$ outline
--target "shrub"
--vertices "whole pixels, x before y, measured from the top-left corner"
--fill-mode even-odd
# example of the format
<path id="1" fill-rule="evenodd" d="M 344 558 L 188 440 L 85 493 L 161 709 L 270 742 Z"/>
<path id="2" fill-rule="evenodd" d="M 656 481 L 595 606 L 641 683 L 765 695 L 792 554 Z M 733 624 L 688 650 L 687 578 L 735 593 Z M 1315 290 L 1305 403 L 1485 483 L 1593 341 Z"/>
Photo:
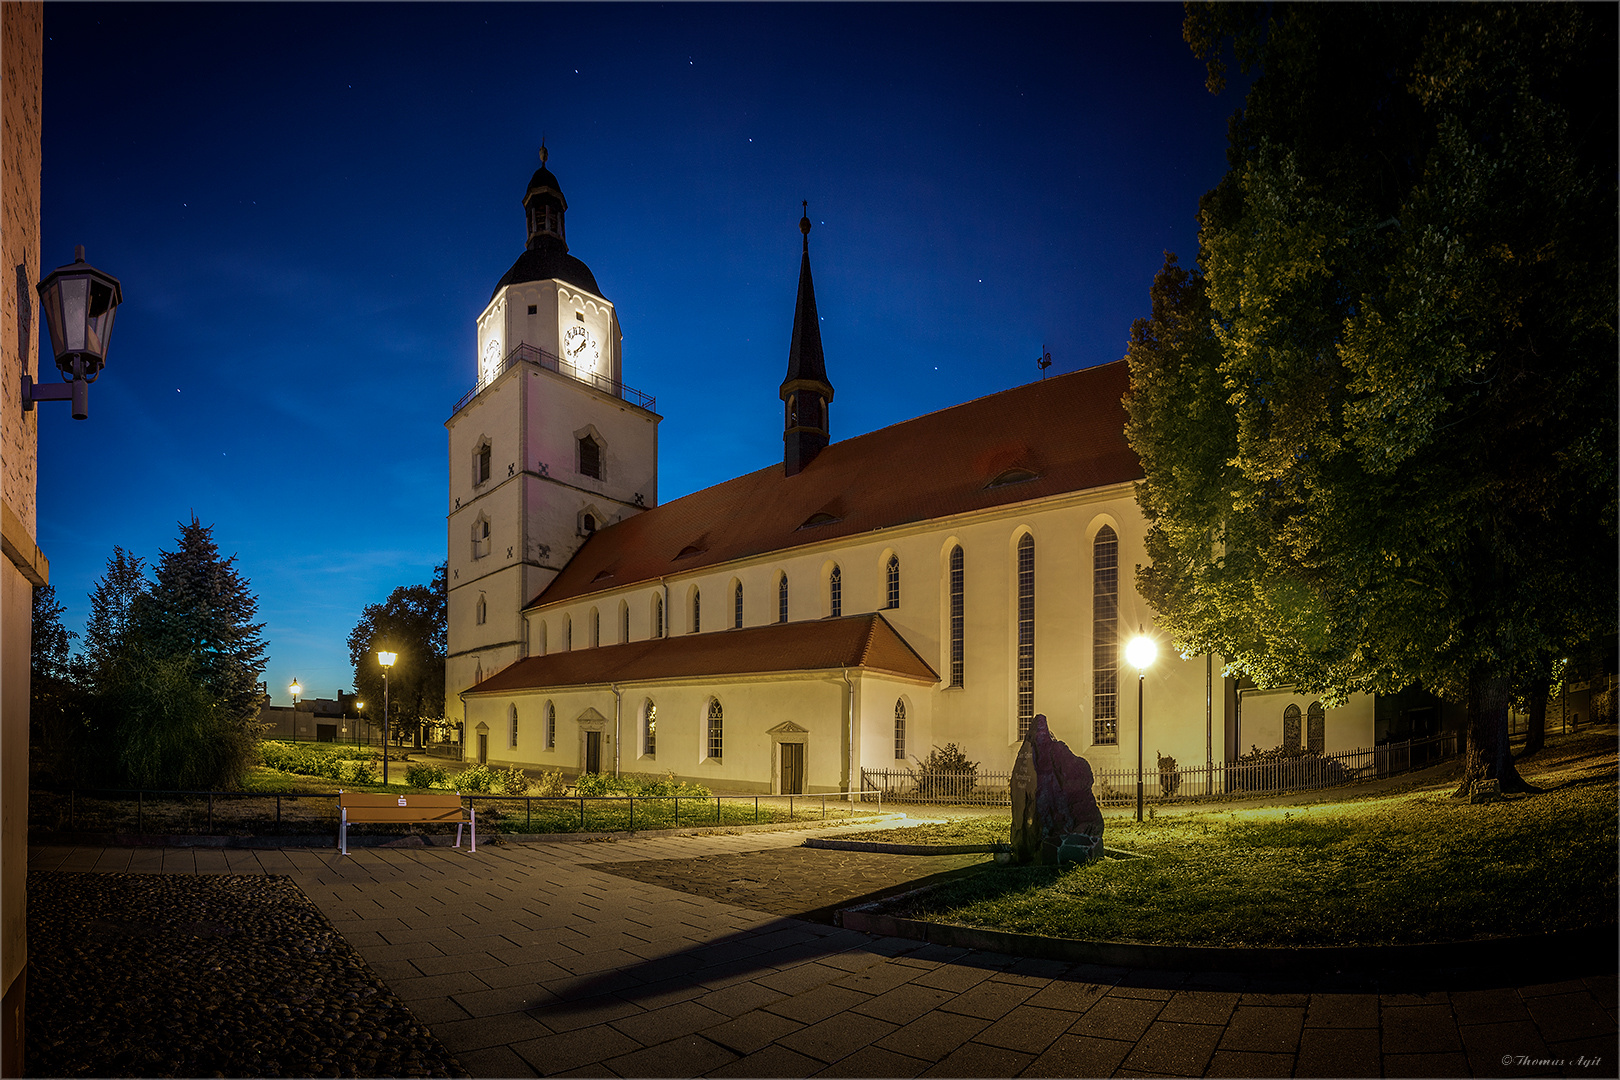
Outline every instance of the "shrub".
<path id="1" fill-rule="evenodd" d="M 588 797 L 615 796 L 660 797 L 689 797 L 712 798 L 712 792 L 705 785 L 677 781 L 672 772 L 661 778 L 635 774 L 615 777 L 608 774 L 586 773 L 579 776 L 575 783 L 575 794 Z"/>
<path id="2" fill-rule="evenodd" d="M 1254 791 L 1281 790 L 1325 786 L 1343 783 L 1350 778 L 1349 771 L 1337 760 L 1303 748 L 1290 749 L 1280 746 L 1261 751 L 1257 746 L 1251 746 L 1251 752 L 1238 758 L 1227 766 L 1227 791 Z"/>
<path id="3" fill-rule="evenodd" d="M 543 771 L 535 782 L 535 794 L 547 797 L 557 797 L 565 794 L 568 786 L 562 771 Z"/>
<path id="4" fill-rule="evenodd" d="M 376 760 L 351 760 L 343 763 L 347 775 L 345 779 L 354 784 L 361 785 L 376 784 L 380 779 Z"/>
<path id="5" fill-rule="evenodd" d="M 499 793 L 514 796 L 520 796 L 527 793 L 529 785 L 529 779 L 522 769 L 515 765 L 506 770 L 495 774 L 493 786 Z"/>
<path id="6" fill-rule="evenodd" d="M 927 759 L 918 761 L 917 790 L 919 795 L 943 798 L 965 797 L 971 794 L 976 786 L 977 762 L 970 761 L 955 743 L 948 743 L 944 748 L 934 746 Z"/>
<path id="7" fill-rule="evenodd" d="M 430 788 L 448 785 L 448 774 L 441 765 L 425 762 L 413 762 L 407 766 L 405 773 L 407 785 L 418 788 Z"/>
<path id="8" fill-rule="evenodd" d="M 488 793 L 493 789 L 498 774 L 487 765 L 479 763 L 462 770 L 454 780 L 459 791 L 475 793 Z"/>

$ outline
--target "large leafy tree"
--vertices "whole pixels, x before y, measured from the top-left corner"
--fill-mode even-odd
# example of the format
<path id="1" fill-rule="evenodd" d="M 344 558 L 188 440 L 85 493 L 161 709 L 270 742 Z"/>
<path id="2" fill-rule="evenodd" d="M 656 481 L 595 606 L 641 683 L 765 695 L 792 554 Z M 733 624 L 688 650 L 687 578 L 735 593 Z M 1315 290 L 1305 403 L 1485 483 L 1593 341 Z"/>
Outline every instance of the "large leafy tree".
<path id="1" fill-rule="evenodd" d="M 368 605 L 347 640 L 354 669 L 356 691 L 367 703 L 368 715 L 381 719 L 384 701 L 384 676 L 376 652 L 386 649 L 397 654 L 397 660 L 387 677 L 388 711 L 392 730 L 414 732 L 413 741 L 419 749 L 422 724 L 444 720 L 444 677 L 447 642 L 447 564 L 439 564 L 430 583 L 396 587 L 384 603 Z"/>
<path id="2" fill-rule="evenodd" d="M 1337 698 L 1356 690 L 1393 691 L 1416 681 L 1468 708 L 1465 786 L 1486 777 L 1521 786 L 1506 748 L 1508 694 L 1541 660 L 1614 628 L 1616 586 L 1615 23 L 1614 10 L 1565 5 L 1189 6 L 1185 35 L 1198 53 L 1213 58 L 1224 41 L 1259 72 L 1231 127 L 1230 172 L 1202 202 L 1199 268 L 1188 273 L 1170 261 L 1155 283 L 1153 316 L 1132 329 L 1131 437 L 1147 472 L 1139 494 L 1151 526 L 1140 586 L 1183 648 L 1218 651 L 1264 685 L 1292 681 Z"/>

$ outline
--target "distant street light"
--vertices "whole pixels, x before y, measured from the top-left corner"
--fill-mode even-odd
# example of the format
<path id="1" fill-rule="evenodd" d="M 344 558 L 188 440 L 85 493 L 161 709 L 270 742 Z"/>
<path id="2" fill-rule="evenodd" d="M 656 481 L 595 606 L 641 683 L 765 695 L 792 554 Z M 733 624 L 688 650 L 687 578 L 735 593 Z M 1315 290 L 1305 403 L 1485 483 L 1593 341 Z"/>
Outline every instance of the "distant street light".
<path id="1" fill-rule="evenodd" d="M 379 662 L 382 667 L 385 681 L 384 747 L 384 760 L 383 781 L 386 787 L 389 782 L 389 713 L 388 676 L 389 670 L 394 664 L 397 658 L 397 653 L 389 651 L 377 651 Z"/>
<path id="2" fill-rule="evenodd" d="M 1128 643 L 1126 649 L 1127 662 L 1139 671 L 1138 717 L 1138 765 L 1136 821 L 1140 823 L 1143 819 L 1143 772 L 1144 768 L 1143 749 L 1143 688 L 1145 680 L 1145 669 L 1153 663 L 1157 650 L 1155 642 L 1140 631 L 1138 636 Z"/>
<path id="3" fill-rule="evenodd" d="M 298 698 L 303 689 L 295 677 L 289 688 L 291 694 L 293 699 L 293 715 L 292 719 L 293 737 L 293 741 L 296 742 L 297 736 L 297 717 L 296 713 Z"/>
<path id="4" fill-rule="evenodd" d="M 361 727 L 363 720 L 362 711 L 364 707 L 364 701 L 357 700 L 353 703 L 357 713 L 356 736 L 356 746 L 358 744 Z M 367 733 L 367 743 L 369 746 L 369 730 Z"/>

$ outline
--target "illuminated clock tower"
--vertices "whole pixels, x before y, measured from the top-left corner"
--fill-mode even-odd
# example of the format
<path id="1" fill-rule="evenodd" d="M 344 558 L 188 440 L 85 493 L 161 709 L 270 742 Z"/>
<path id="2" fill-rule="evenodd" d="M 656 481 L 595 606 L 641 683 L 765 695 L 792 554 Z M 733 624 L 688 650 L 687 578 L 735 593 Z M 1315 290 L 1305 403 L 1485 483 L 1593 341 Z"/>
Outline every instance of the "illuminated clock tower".
<path id="1" fill-rule="evenodd" d="M 589 267 L 568 252 L 565 217 L 568 203 L 541 147 L 541 167 L 532 175 L 522 200 L 527 239 L 524 251 L 500 280 L 476 324 L 475 383 L 446 423 L 449 435 L 447 718 L 460 718 L 459 692 L 544 646 L 526 641 L 522 612 L 597 528 L 657 504 L 657 416 L 652 398 L 622 384 L 622 335 L 615 307 L 602 293 Z"/>

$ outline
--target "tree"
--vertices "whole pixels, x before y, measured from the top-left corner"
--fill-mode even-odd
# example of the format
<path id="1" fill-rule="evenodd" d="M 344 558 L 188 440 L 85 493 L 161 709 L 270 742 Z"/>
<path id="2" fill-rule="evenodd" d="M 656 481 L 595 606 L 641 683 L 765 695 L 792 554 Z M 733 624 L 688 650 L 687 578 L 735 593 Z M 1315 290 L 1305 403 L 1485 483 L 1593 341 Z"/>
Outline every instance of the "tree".
<path id="1" fill-rule="evenodd" d="M 432 583 L 395 587 L 385 603 L 368 605 L 348 639 L 356 691 L 365 701 L 377 703 L 372 715 L 381 717 L 384 698 L 384 677 L 376 653 L 384 649 L 397 653 L 397 660 L 387 677 L 388 710 L 391 729 L 415 732 L 413 744 L 420 749 L 422 724 L 444 720 L 444 680 L 447 643 L 447 563 L 437 565 Z"/>
<path id="2" fill-rule="evenodd" d="M 194 514 L 189 524 L 183 522 L 175 551 L 160 552 L 151 589 L 136 598 L 129 611 L 144 649 L 155 658 L 188 657 L 191 673 L 218 699 L 226 721 L 244 724 L 256 723 L 261 699 L 259 684 L 266 663 L 263 624 L 254 622 L 258 605 L 246 579 L 235 569 L 236 555 L 222 559 L 210 526 L 202 526 Z"/>
<path id="3" fill-rule="evenodd" d="M 1199 271 L 1186 273 L 1169 260 L 1155 283 L 1153 316 L 1132 329 L 1131 437 L 1146 471 L 1138 496 L 1151 525 L 1139 585 L 1183 650 L 1216 651 L 1264 686 L 1291 680 L 1335 700 L 1357 690 L 1394 692 L 1415 681 L 1468 709 L 1464 789 L 1483 778 L 1522 788 L 1507 751 L 1507 697 L 1517 674 L 1616 625 L 1616 364 L 1613 11 L 1572 6 L 1308 5 L 1271 8 L 1189 5 L 1186 38 L 1205 57 L 1229 38 L 1240 61 L 1261 69 L 1231 127 L 1228 175 L 1201 202 Z"/>
<path id="4" fill-rule="evenodd" d="M 146 592 L 148 585 L 145 575 L 144 561 L 116 545 L 104 573 L 97 581 L 89 595 L 90 611 L 86 621 L 82 659 L 87 680 L 93 688 L 109 676 L 111 671 L 126 655 L 132 643 L 132 612 L 137 598 Z"/>
<path id="5" fill-rule="evenodd" d="M 42 770 L 53 775 L 60 772 L 74 733 L 74 722 L 83 710 L 69 648 L 75 633 L 66 629 L 62 622 L 63 606 L 57 602 L 53 586 L 46 585 L 33 588 L 30 681 L 30 733 L 32 749 Z"/>

